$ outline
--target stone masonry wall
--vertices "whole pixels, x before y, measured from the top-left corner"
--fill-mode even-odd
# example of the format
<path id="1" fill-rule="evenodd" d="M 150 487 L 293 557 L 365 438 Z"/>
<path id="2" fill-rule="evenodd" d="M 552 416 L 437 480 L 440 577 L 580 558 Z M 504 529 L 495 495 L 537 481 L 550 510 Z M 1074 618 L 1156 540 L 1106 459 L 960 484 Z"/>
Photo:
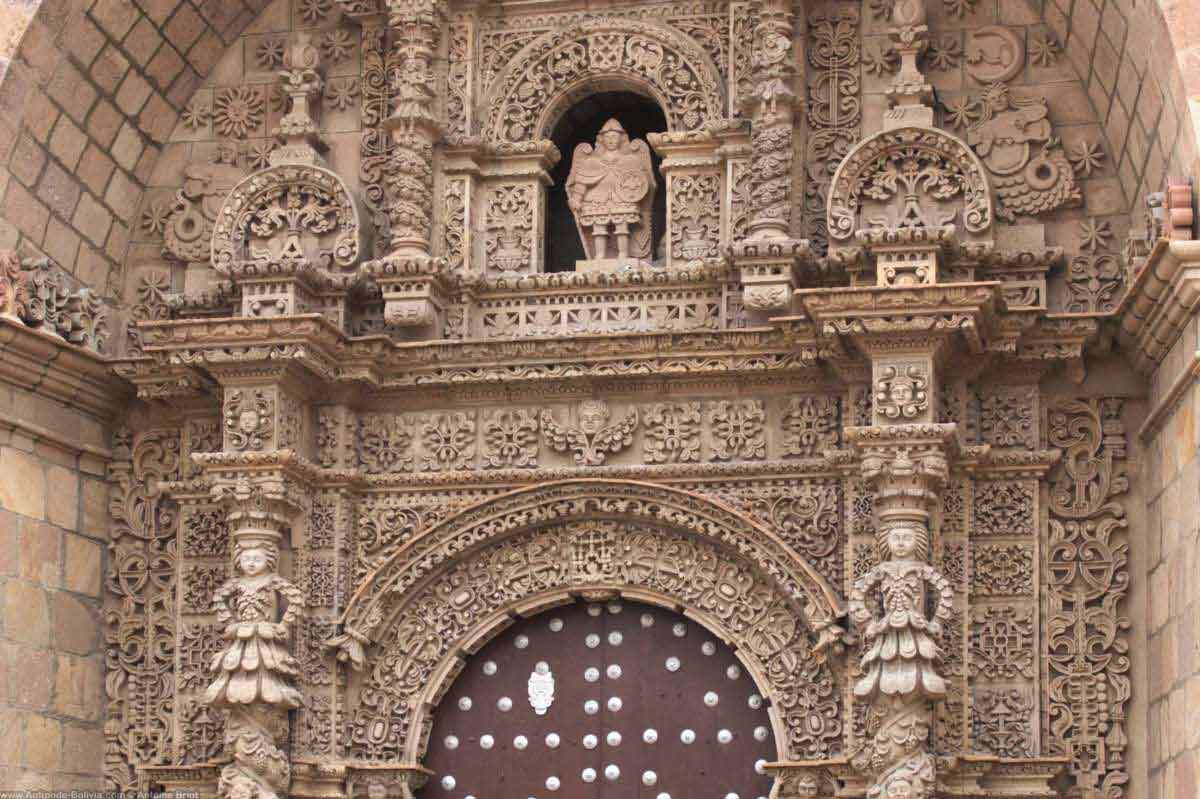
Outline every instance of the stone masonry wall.
<path id="1" fill-rule="evenodd" d="M 1116 172 L 1133 209 L 1144 208 L 1145 193 L 1160 190 L 1167 176 L 1197 174 L 1197 133 L 1189 107 L 1189 83 L 1193 97 L 1200 78 L 1185 73 L 1198 71 L 1193 67 L 1182 72 L 1176 48 L 1183 39 L 1200 35 L 1200 6 L 1192 0 L 1161 0 L 1157 3 L 1134 0 L 1033 0 L 1033 5 L 1043 7 L 1043 21 L 1062 43 L 1066 57 L 1074 66 L 1109 140 L 1108 163 Z"/>
<path id="2" fill-rule="evenodd" d="M 1133 535 L 1133 540 L 1144 542 L 1148 575 L 1147 619 L 1133 619 L 1135 625 L 1146 624 L 1148 637 L 1148 723 L 1150 799 L 1194 799 L 1200 784 L 1200 514 L 1200 423 L 1200 391 L 1193 377 L 1170 415 L 1148 442 L 1147 528 L 1144 536 Z M 1192 320 L 1160 367 L 1152 384 L 1152 407 L 1157 405 L 1168 389 L 1193 366 L 1198 348 L 1197 319 Z"/>
<path id="3" fill-rule="evenodd" d="M 0 786 L 6 789 L 101 788 L 103 753 L 103 678 L 104 658 L 100 601 L 107 526 L 108 489 L 104 477 L 104 433 L 96 421 L 43 397 L 0 384 Z"/>

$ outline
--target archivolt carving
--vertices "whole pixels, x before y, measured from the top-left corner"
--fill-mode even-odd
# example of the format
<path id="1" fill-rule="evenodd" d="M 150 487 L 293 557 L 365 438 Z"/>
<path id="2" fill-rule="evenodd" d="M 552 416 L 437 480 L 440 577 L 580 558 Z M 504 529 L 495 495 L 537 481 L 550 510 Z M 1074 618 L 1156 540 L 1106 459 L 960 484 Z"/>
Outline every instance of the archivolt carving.
<path id="1" fill-rule="evenodd" d="M 841 634 L 835 623 L 844 613 L 841 599 L 813 567 L 769 531 L 731 508 L 682 490 L 640 482 L 580 479 L 545 484 L 512 492 L 472 506 L 436 524 L 406 544 L 360 586 L 343 616 L 343 624 L 362 640 L 376 639 L 385 624 L 396 612 L 413 587 L 441 565 L 487 543 L 548 524 L 583 518 L 613 518 L 653 527 L 678 530 L 733 548 L 778 582 L 793 600 L 803 603 L 805 620 L 822 636 L 822 644 L 833 644 Z M 342 654 L 353 661 L 361 660 L 361 649 L 347 644 Z"/>
<path id="2" fill-rule="evenodd" d="M 493 143 L 516 142 L 549 137 L 550 128 L 562 109 L 560 100 L 567 98 L 584 82 L 622 81 L 635 84 L 652 94 L 667 114 L 670 131 L 696 130 L 706 122 L 722 118 L 725 106 L 723 82 L 710 57 L 689 37 L 666 26 L 651 22 L 601 17 L 540 36 L 518 51 L 484 98 L 482 108 L 488 112 L 485 134 Z"/>
<path id="3" fill-rule="evenodd" d="M 311 266 L 347 270 L 356 265 L 361 251 L 359 215 L 352 197 L 342 180 L 335 173 L 317 166 L 282 165 L 254 173 L 235 186 L 218 212 L 213 231 L 211 255 L 213 267 L 224 276 L 246 262 L 268 263 L 283 260 L 306 260 Z"/>
<path id="4" fill-rule="evenodd" d="M 947 223 L 961 224 L 968 234 L 984 235 L 992 228 L 994 213 L 985 170 L 976 154 L 961 140 L 941 131 L 914 127 L 907 127 L 882 132 L 863 141 L 845 158 L 835 173 L 827 206 L 828 234 L 833 241 L 847 243 L 859 229 L 938 228 Z M 864 218 L 864 198 L 885 204 L 892 213 L 879 220 Z"/>
<path id="5" fill-rule="evenodd" d="M 696 536 L 662 530 L 668 519 L 629 521 L 593 518 L 540 527 L 513 525 L 521 533 L 485 539 L 488 543 L 436 568 L 428 558 L 419 559 L 420 585 L 405 593 L 411 599 L 375 631 L 386 647 L 373 659 L 356 707 L 347 717 L 351 756 L 364 759 L 418 761 L 425 748 L 433 708 L 459 669 L 465 651 L 504 627 L 510 612 L 556 604 L 574 591 L 598 588 L 623 591 L 649 601 L 684 608 L 735 646 L 774 707 L 781 758 L 821 758 L 836 753 L 841 735 L 839 692 L 831 668 L 817 653 L 818 637 L 811 635 L 787 587 L 761 569 L 754 560 Z M 616 513 L 622 504 L 635 505 L 640 501 L 594 496 L 588 503 L 596 514 Z M 389 567 L 412 560 L 403 553 Z"/>
<path id="6" fill-rule="evenodd" d="M 826 580 L 771 533 L 727 507 L 678 489 L 633 482 L 577 480 L 522 489 L 469 507 L 411 539 L 361 585 L 342 619 L 344 634 L 333 640 L 341 658 L 363 667 L 366 646 L 385 641 L 387 648 L 371 658 L 355 711 L 349 712 L 347 727 L 355 757 L 416 761 L 424 744 L 427 705 L 435 703 L 442 676 L 453 673 L 461 649 L 499 623 L 513 608 L 545 595 L 585 589 L 641 591 L 693 609 L 737 645 L 779 709 L 777 739 L 784 742 L 784 758 L 815 757 L 830 755 L 840 738 L 837 692 L 820 651 L 840 642 L 843 605 Z M 561 528 L 588 528 L 588 535 L 561 536 Z"/>

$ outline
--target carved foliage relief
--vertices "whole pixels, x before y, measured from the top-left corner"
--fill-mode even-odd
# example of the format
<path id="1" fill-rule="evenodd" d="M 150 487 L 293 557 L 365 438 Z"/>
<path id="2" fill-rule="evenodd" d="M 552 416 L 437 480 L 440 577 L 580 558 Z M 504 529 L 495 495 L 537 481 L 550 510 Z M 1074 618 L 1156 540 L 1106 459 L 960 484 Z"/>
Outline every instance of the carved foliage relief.
<path id="1" fill-rule="evenodd" d="M 439 662 L 488 615 L 532 596 L 603 578 L 605 584 L 641 588 L 668 596 L 712 617 L 766 677 L 772 701 L 788 729 L 787 750 L 796 757 L 816 757 L 836 751 L 842 730 L 838 716 L 838 690 L 829 669 L 813 653 L 807 632 L 799 626 L 789 600 L 768 577 L 726 552 L 697 540 L 616 522 L 581 522 L 540 533 L 507 539 L 443 573 L 435 583 L 413 595 L 384 637 L 386 646 L 366 680 L 358 704 L 346 725 L 351 755 L 372 760 L 397 758 L 400 742 L 415 732 L 414 699 L 430 690 Z"/>
<path id="2" fill-rule="evenodd" d="M 809 42 L 805 52 L 809 55 L 808 88 L 808 155 L 805 159 L 804 204 L 804 235 L 821 251 L 828 245 L 829 239 L 826 223 L 826 200 L 835 170 L 859 138 L 863 117 L 859 63 L 862 44 L 859 40 L 859 5 L 841 3 L 819 6 L 809 18 Z"/>
<path id="3" fill-rule="evenodd" d="M 1129 486 L 1124 464 L 1125 433 L 1121 418 L 1123 401 L 1116 399 L 1058 401 L 1048 409 L 1048 443 L 1064 450 L 1062 461 L 1051 476 L 1049 498 L 1049 537 L 1044 566 L 1048 600 L 1043 644 L 1049 703 L 1043 718 L 1048 749 L 1070 756 L 1070 771 L 1083 789 L 1123 798 L 1128 777 L 1125 751 L 1128 744 L 1126 721 L 1131 693 L 1129 644 L 1126 632 L 1132 624 L 1123 607 L 1129 589 L 1128 544 L 1125 539 L 1126 518 L 1121 498 Z"/>
<path id="4" fill-rule="evenodd" d="M 512 142 L 546 137 L 549 133 L 539 125 L 547 108 L 569 87 L 591 77 L 614 75 L 634 76 L 650 86 L 662 103 L 671 130 L 695 130 L 708 121 L 720 118 L 725 107 L 723 86 L 712 60 L 693 40 L 659 23 L 601 17 L 585 21 L 571 28 L 544 35 L 520 49 L 489 90 L 485 107 L 490 108 L 486 130 L 491 141 Z"/>
<path id="5" fill-rule="evenodd" d="M 106 784 L 122 790 L 133 790 L 138 786 L 136 767 L 141 764 L 170 762 L 174 746 L 176 620 L 174 599 L 176 566 L 175 543 L 178 521 L 178 506 L 162 493 L 162 483 L 179 478 L 180 448 L 178 431 L 156 430 L 135 435 L 119 430 L 113 443 L 114 460 L 109 466 L 111 543 L 105 595 L 104 634 L 107 648 L 105 690 L 107 710 L 105 772 Z"/>

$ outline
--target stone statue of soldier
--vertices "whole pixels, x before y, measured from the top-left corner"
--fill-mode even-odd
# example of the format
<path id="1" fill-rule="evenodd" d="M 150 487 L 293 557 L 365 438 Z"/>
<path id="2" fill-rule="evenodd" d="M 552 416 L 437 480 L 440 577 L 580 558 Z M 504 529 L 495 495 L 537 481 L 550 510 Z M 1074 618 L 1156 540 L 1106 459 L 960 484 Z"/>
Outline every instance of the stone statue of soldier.
<path id="1" fill-rule="evenodd" d="M 587 257 L 593 261 L 612 261 L 649 260 L 651 256 L 651 217 L 656 185 L 648 144 L 640 139 L 632 141 L 617 119 L 609 119 L 602 128 L 594 145 L 581 142 L 575 149 L 566 187 L 569 206 L 574 215 Z"/>

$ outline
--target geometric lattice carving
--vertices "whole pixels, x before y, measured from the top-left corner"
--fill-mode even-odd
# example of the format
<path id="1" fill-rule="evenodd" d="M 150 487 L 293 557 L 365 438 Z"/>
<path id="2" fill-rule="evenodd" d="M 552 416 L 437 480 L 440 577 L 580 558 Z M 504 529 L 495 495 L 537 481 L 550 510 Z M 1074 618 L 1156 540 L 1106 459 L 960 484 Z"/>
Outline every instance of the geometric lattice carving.
<path id="1" fill-rule="evenodd" d="M 1036 493 L 1036 483 L 1027 481 L 986 480 L 977 482 L 974 507 L 975 535 L 986 536 L 1032 537 L 1035 531 L 1034 504 Z"/>
<path id="2" fill-rule="evenodd" d="M 970 641 L 970 651 L 972 670 L 978 675 L 992 681 L 1027 679 L 1034 678 L 1034 611 L 1032 607 L 1004 606 L 973 607 Z"/>

